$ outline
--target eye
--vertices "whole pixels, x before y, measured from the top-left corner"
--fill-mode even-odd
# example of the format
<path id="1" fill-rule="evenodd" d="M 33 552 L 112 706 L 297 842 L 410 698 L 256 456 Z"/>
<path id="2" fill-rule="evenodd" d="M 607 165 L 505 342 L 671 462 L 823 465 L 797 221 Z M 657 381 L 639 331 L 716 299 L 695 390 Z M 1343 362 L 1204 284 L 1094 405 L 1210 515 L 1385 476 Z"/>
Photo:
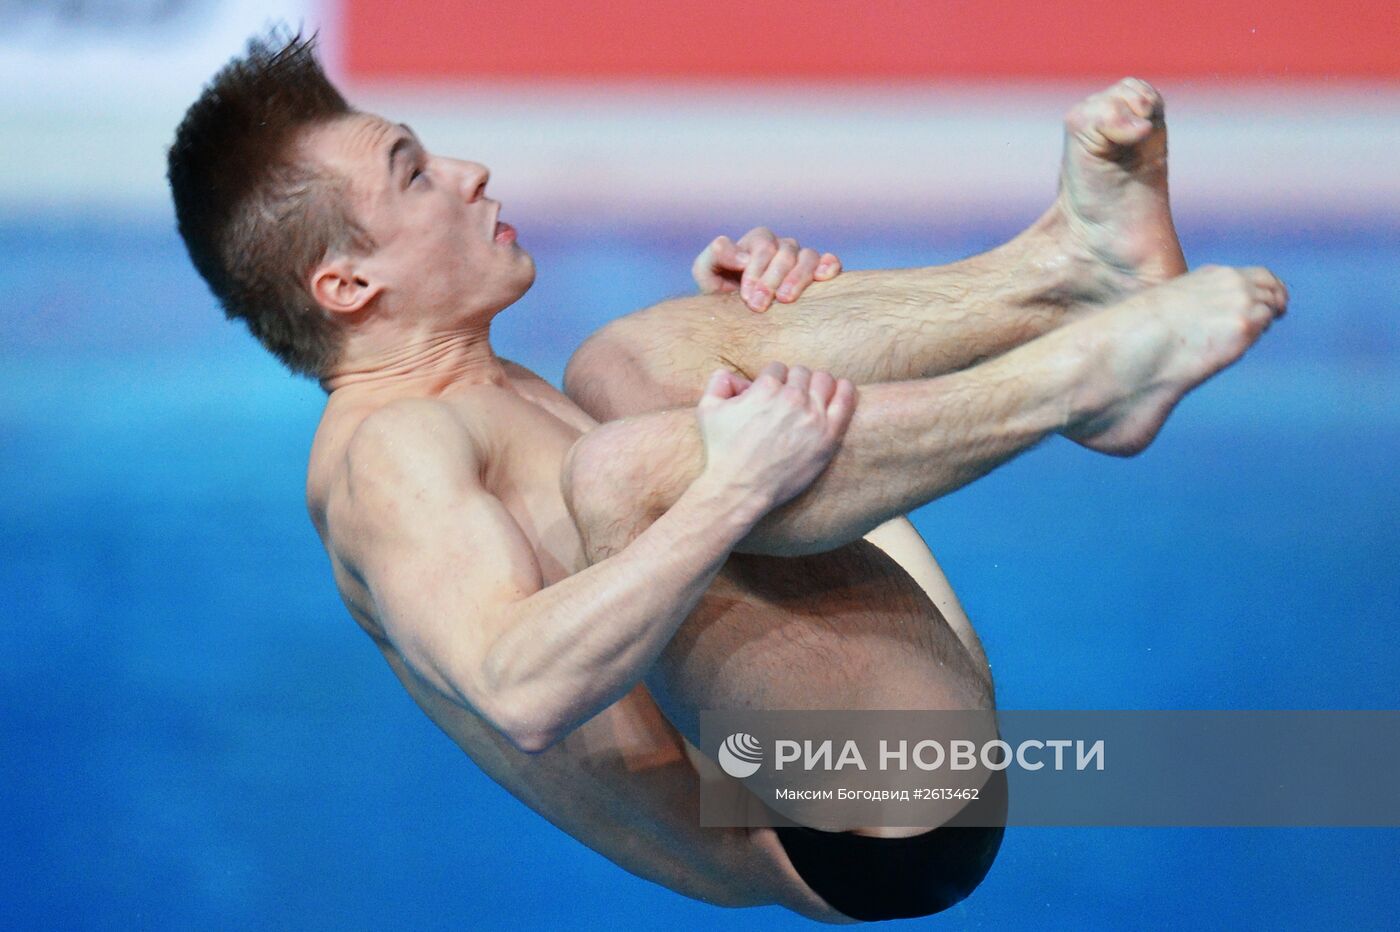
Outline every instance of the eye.
<path id="1" fill-rule="evenodd" d="M 411 185 L 421 177 L 425 177 L 425 172 L 421 169 L 416 167 L 411 170 L 409 178 L 409 184 Z"/>

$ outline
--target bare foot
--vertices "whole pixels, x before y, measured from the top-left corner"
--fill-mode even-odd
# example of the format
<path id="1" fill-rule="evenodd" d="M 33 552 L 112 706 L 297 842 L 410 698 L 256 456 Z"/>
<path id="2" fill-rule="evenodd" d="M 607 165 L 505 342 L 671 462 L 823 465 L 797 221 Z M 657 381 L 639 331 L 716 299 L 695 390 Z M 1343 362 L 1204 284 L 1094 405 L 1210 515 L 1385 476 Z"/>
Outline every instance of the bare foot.
<path id="1" fill-rule="evenodd" d="M 1143 291 L 1098 314 L 1074 324 L 1103 351 L 1102 361 L 1079 410 L 1089 410 L 1061 433 L 1085 446 L 1111 455 L 1130 456 L 1142 451 L 1151 443 L 1174 407 L 1186 393 L 1242 356 L 1276 318 L 1284 313 L 1288 300 L 1285 286 L 1266 269 L 1205 266 L 1197 271 Z"/>
<path id="2" fill-rule="evenodd" d="M 1167 138 L 1162 97 L 1146 81 L 1127 77 L 1110 88 L 1078 103 L 1066 114 L 1064 151 L 1057 201 L 1039 225 L 1067 255 L 1071 282 L 1064 295 L 1072 303 L 1104 304 L 1185 273 L 1186 265 L 1171 217 L 1167 181 Z"/>

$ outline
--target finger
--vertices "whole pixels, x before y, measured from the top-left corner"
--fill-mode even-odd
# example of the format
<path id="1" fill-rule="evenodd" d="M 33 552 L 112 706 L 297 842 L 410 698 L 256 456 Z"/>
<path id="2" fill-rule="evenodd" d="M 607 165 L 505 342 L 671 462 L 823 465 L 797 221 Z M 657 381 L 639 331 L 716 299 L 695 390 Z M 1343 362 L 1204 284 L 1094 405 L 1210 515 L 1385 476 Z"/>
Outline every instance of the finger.
<path id="1" fill-rule="evenodd" d="M 745 233 L 739 240 L 737 245 L 740 251 L 750 251 L 755 245 L 765 242 L 776 247 L 777 239 L 774 233 L 766 227 L 758 226 Z"/>
<path id="2" fill-rule="evenodd" d="M 730 293 L 738 290 L 739 286 L 734 273 L 744 268 L 749 256 L 726 236 L 721 235 L 715 238 L 696 259 L 692 267 L 692 276 L 703 294 Z"/>
<path id="3" fill-rule="evenodd" d="M 751 288 L 750 305 L 754 310 L 763 311 L 771 305 L 774 295 L 782 281 L 797 263 L 798 255 L 798 243 L 788 237 L 779 241 L 779 247 L 764 270 L 760 278 Z"/>
<path id="4" fill-rule="evenodd" d="M 751 261 L 756 248 L 776 250 L 777 246 L 777 238 L 770 229 L 760 226 L 754 228 L 743 235 L 736 244 L 736 254 L 745 269 Z"/>
<path id="5" fill-rule="evenodd" d="M 836 379 L 829 373 L 825 371 L 817 371 L 812 374 L 809 389 L 813 403 L 820 410 L 825 411 L 829 406 L 836 388 Z"/>
<path id="6" fill-rule="evenodd" d="M 777 240 L 770 235 L 767 239 L 757 239 L 748 245 L 749 260 L 745 267 L 741 280 L 740 293 L 746 303 L 753 307 L 752 291 L 777 251 Z"/>
<path id="7" fill-rule="evenodd" d="M 727 378 L 729 386 L 728 390 L 731 397 L 738 396 L 748 389 L 752 383 L 748 379 L 729 370 L 723 370 Z"/>
<path id="8" fill-rule="evenodd" d="M 718 369 L 713 372 L 709 378 L 700 403 L 704 405 L 708 403 L 713 404 L 733 397 L 737 394 L 732 378 L 732 374 L 728 370 Z"/>
<path id="9" fill-rule="evenodd" d="M 796 300 L 814 280 L 819 257 L 815 250 L 803 248 L 798 254 L 796 263 L 792 270 L 788 272 L 776 292 L 776 299 L 787 304 Z"/>
<path id="10" fill-rule="evenodd" d="M 775 393 L 784 384 L 787 377 L 787 366 L 781 362 L 775 361 L 765 366 L 754 381 L 754 387 L 770 394 Z"/>
<path id="11" fill-rule="evenodd" d="M 785 385 L 801 393 L 805 402 L 807 400 L 812 374 L 810 369 L 800 365 L 794 365 L 789 370 Z"/>
<path id="12" fill-rule="evenodd" d="M 839 259 L 832 253 L 823 253 L 816 268 L 814 278 L 818 281 L 826 281 L 839 275 L 842 270 L 842 265 Z"/>
<path id="13" fill-rule="evenodd" d="M 827 408 L 828 429 L 834 440 L 843 437 L 851 421 L 856 405 L 856 391 L 853 383 L 846 379 L 839 379 L 830 405 Z"/>
<path id="14" fill-rule="evenodd" d="M 744 267 L 744 261 L 739 259 L 740 251 L 738 245 L 727 236 L 719 235 L 710 245 L 707 250 L 710 254 L 710 262 L 712 267 L 738 271 Z"/>

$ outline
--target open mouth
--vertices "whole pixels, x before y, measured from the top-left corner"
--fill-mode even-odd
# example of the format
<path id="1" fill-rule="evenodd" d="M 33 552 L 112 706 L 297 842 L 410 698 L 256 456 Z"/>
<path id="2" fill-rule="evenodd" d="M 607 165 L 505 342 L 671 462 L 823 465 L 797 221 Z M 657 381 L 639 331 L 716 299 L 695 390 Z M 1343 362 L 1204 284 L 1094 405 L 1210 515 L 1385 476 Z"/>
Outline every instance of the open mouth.
<path id="1" fill-rule="evenodd" d="M 497 243 L 507 244 L 514 243 L 517 237 L 517 233 L 514 227 L 502 221 L 497 221 L 495 229 L 494 238 Z"/>

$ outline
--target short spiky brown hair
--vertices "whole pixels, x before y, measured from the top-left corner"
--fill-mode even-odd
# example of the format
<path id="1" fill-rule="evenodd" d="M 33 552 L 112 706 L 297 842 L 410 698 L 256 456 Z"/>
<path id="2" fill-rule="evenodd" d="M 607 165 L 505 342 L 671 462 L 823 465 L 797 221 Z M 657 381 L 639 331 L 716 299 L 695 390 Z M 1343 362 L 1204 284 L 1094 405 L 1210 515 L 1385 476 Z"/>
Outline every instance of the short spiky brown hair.
<path id="1" fill-rule="evenodd" d="M 194 265 L 221 303 L 228 318 L 243 318 L 252 334 L 293 371 L 314 377 L 324 372 L 339 354 L 341 330 L 315 302 L 307 281 L 310 271 L 332 250 L 365 249 L 370 243 L 351 215 L 344 181 L 295 157 L 295 142 L 304 131 L 354 112 L 323 71 L 315 55 L 316 38 L 277 29 L 249 41 L 246 52 L 219 71 L 184 116 L 168 154 L 168 173 L 179 230 Z"/>

